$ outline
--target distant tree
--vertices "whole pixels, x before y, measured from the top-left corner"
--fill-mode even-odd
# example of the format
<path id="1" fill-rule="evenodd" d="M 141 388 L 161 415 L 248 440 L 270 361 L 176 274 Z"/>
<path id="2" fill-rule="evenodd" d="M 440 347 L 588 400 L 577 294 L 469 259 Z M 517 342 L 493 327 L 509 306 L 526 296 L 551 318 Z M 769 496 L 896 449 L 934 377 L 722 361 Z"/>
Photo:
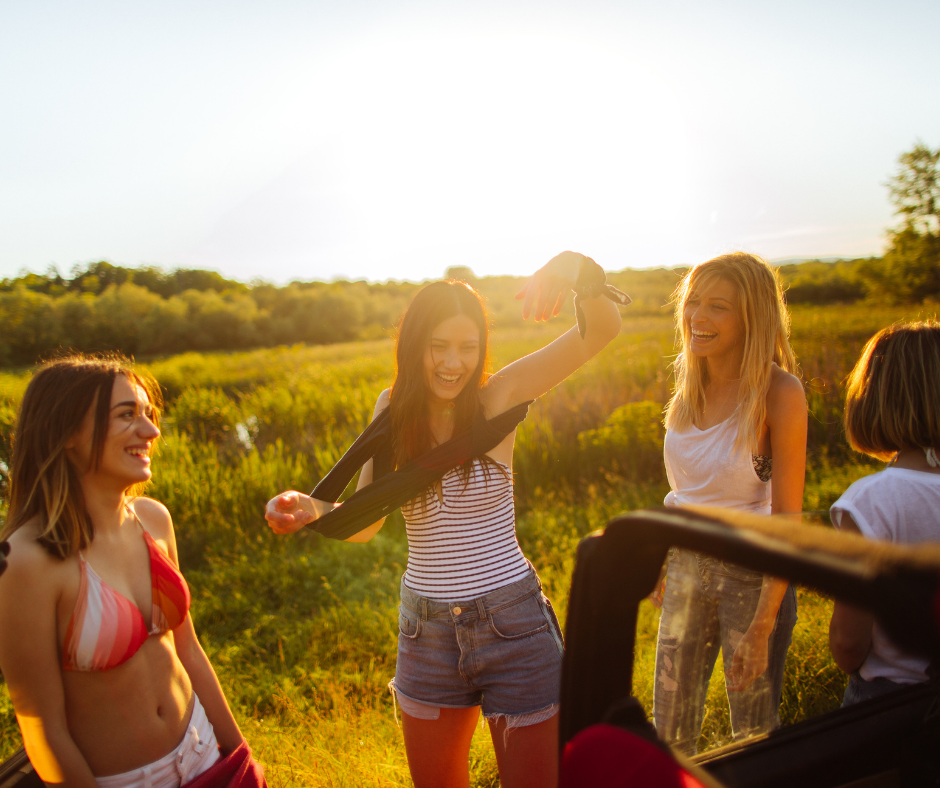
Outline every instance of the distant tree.
<path id="1" fill-rule="evenodd" d="M 933 150 L 918 142 L 911 151 L 903 154 L 899 157 L 899 170 L 887 183 L 897 213 L 903 217 L 905 228 L 909 228 L 922 235 L 940 235 L 940 161 L 940 148 Z"/>
<path id="2" fill-rule="evenodd" d="M 940 148 L 932 150 L 919 141 L 911 151 L 902 154 L 898 160 L 898 171 L 887 183 L 891 200 L 901 220 L 901 227 L 889 231 L 889 247 L 882 261 L 869 263 L 860 267 L 859 274 L 870 297 L 897 302 L 917 303 L 927 298 L 940 296 L 940 166 Z"/>
<path id="3" fill-rule="evenodd" d="M 471 268 L 464 266 L 454 266 L 446 269 L 444 277 L 446 279 L 453 279 L 465 281 L 469 283 L 474 283 L 477 279 Z"/>

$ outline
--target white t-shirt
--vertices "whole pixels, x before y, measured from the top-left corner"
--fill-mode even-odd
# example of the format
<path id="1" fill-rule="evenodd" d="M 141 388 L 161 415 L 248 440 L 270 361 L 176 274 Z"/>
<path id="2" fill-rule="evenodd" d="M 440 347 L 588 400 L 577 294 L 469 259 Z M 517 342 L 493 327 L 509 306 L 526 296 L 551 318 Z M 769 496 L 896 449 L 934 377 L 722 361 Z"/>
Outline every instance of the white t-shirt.
<path id="1" fill-rule="evenodd" d="M 903 544 L 914 544 L 924 542 L 940 542 L 940 474 L 891 467 L 856 481 L 832 506 L 830 512 L 833 525 L 837 528 L 841 527 L 842 514 L 847 513 L 857 525 L 862 534 L 867 538 Z M 908 655 L 896 646 L 875 622 L 873 629 L 871 650 L 859 670 L 860 675 L 867 680 L 884 677 L 901 684 L 919 683 L 927 680 L 926 671 L 929 660 Z"/>

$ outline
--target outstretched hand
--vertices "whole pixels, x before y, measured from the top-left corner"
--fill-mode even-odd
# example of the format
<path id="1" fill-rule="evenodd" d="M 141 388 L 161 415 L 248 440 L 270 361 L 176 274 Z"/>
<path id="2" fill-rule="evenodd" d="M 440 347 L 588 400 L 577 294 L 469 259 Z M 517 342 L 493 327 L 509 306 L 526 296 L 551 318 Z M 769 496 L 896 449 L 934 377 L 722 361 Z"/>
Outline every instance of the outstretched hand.
<path id="1" fill-rule="evenodd" d="M 768 644 L 769 636 L 750 628 L 742 637 L 734 651 L 731 670 L 726 679 L 726 686 L 728 691 L 741 691 L 745 690 L 768 669 Z"/>
<path id="2" fill-rule="evenodd" d="M 517 299 L 525 299 L 523 307 L 523 318 L 527 320 L 532 312 L 533 301 L 535 303 L 534 317 L 536 321 L 548 320 L 559 313 L 566 299 L 575 285 L 584 256 L 576 252 L 566 251 L 554 257 L 531 277 L 515 297 Z"/>
<path id="3" fill-rule="evenodd" d="M 270 528 L 277 534 L 284 534 L 296 532 L 333 509 L 333 504 L 316 499 L 296 491 L 287 491 L 269 500 L 265 510 L 265 518 Z"/>
<path id="4" fill-rule="evenodd" d="M 6 557 L 10 551 L 10 547 L 9 543 L 4 541 L 5 542 L 0 542 L 0 575 L 2 575 L 7 566 Z"/>

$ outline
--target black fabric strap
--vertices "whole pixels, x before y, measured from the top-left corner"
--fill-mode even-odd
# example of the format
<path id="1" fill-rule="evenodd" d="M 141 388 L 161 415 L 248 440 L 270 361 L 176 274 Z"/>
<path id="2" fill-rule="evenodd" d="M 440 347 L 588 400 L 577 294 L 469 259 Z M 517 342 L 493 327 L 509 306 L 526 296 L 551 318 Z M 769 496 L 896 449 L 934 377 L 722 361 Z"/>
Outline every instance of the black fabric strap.
<path id="1" fill-rule="evenodd" d="M 480 415 L 471 428 L 397 469 L 390 472 L 390 417 L 388 408 L 375 419 L 313 491 L 311 497 L 334 503 L 358 470 L 369 459 L 374 457 L 373 482 L 355 493 L 340 506 L 307 526 L 323 535 L 340 540 L 345 539 L 395 511 L 405 503 L 423 492 L 452 468 L 493 449 L 525 418 L 531 401 L 521 404 L 489 420 Z"/>
<path id="2" fill-rule="evenodd" d="M 578 328 L 581 338 L 584 339 L 586 331 L 586 319 L 581 304 L 582 300 L 603 296 L 621 306 L 628 306 L 632 301 L 630 296 L 606 282 L 606 274 L 603 268 L 592 259 L 584 256 L 580 266 L 575 289 L 576 296 L 574 301 Z"/>

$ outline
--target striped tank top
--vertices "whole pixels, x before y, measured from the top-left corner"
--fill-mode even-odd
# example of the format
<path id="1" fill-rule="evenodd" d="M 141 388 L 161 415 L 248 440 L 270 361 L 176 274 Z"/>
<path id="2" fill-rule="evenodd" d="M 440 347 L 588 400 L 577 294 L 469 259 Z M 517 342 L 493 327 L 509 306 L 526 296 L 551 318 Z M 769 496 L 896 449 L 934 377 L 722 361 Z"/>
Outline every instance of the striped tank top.
<path id="1" fill-rule="evenodd" d="M 522 579 L 531 571 L 516 539 L 512 477 L 509 466 L 499 463 L 502 471 L 475 458 L 468 483 L 463 482 L 459 469 L 450 470 L 441 480 L 441 496 L 433 490 L 424 496 L 424 507 L 419 497 L 402 507 L 406 524 L 409 553 L 403 584 L 416 593 L 431 600 L 448 602 L 475 598 Z"/>

